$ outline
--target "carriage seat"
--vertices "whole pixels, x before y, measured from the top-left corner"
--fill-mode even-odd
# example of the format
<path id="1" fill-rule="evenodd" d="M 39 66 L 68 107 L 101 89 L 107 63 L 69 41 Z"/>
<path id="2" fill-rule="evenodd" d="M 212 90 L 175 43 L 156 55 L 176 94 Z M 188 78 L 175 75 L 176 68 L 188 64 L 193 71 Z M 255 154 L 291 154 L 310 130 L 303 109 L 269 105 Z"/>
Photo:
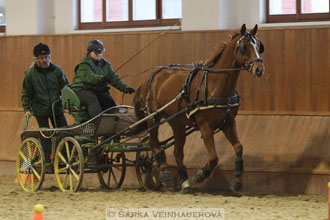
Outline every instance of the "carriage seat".
<path id="1" fill-rule="evenodd" d="M 87 111 L 87 107 L 83 105 L 81 105 L 79 97 L 76 94 L 71 88 L 70 85 L 66 85 L 63 87 L 61 99 L 62 101 L 62 105 L 74 118 L 74 124 L 77 125 L 82 123 L 90 119 L 90 118 Z"/>

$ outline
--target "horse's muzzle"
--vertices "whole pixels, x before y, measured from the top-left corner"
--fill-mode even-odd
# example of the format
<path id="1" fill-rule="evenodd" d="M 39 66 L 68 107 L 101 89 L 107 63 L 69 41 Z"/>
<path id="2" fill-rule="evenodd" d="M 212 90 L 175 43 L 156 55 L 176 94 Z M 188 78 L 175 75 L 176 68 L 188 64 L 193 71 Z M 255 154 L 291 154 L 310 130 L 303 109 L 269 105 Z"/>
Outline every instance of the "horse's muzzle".
<path id="1" fill-rule="evenodd" d="M 264 73 L 264 68 L 265 70 L 263 63 L 256 63 L 255 66 L 257 66 L 254 72 L 254 75 L 257 77 L 261 77 Z"/>
<path id="2" fill-rule="evenodd" d="M 254 62 L 251 62 L 249 65 L 248 71 L 254 75 L 254 76 L 259 78 L 260 77 L 264 74 L 264 66 L 262 60 L 262 59 L 258 60 L 254 60 Z"/>

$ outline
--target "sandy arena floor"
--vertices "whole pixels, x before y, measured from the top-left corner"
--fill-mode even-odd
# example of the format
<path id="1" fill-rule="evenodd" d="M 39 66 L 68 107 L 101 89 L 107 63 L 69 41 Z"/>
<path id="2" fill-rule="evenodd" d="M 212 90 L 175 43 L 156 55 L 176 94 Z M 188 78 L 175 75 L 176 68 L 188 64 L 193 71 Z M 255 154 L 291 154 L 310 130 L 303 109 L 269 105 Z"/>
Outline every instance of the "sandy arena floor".
<path id="1" fill-rule="evenodd" d="M 224 208 L 224 220 L 271 220 L 279 219 L 288 220 L 292 219 L 307 220 L 324 220 L 328 219 L 328 204 L 327 195 L 322 196 L 294 195 L 277 196 L 273 195 L 244 195 L 240 197 L 236 197 L 227 192 L 207 193 L 199 192 L 189 195 L 183 195 L 178 192 L 169 191 L 165 192 L 153 191 L 147 192 L 137 189 L 125 187 L 125 181 L 123 188 L 118 190 L 108 191 L 101 188 L 97 181 L 89 179 L 84 180 L 80 191 L 75 193 L 64 193 L 58 189 L 56 181 L 50 177 L 46 179 L 41 189 L 34 193 L 28 193 L 23 191 L 18 185 L 14 183 L 15 177 L 12 171 L 4 170 L 2 166 L 0 176 L 0 219 L 7 220 L 30 220 L 33 214 L 33 206 L 39 202 L 45 206 L 44 220 L 85 220 L 89 219 L 98 220 L 106 219 L 106 212 L 107 208 Z M 134 220 L 142 218 L 126 218 Z"/>

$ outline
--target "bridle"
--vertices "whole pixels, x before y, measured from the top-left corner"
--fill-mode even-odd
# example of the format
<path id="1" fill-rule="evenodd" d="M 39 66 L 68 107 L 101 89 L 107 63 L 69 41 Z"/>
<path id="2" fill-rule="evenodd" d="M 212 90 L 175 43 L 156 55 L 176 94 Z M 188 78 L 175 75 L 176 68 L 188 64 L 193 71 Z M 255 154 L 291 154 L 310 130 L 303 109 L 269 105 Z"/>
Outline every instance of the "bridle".
<path id="1" fill-rule="evenodd" d="M 235 60 L 237 63 L 236 59 L 238 51 L 242 57 L 244 62 L 243 66 L 238 68 L 218 69 L 214 69 L 212 68 L 214 64 L 205 68 L 206 67 L 201 68 L 205 71 L 215 73 L 228 72 L 245 70 L 251 73 L 253 70 L 253 64 L 256 63 L 263 63 L 263 59 L 258 55 L 264 52 L 264 47 L 261 41 L 257 39 L 254 35 L 248 32 L 245 33 L 237 42 L 237 48 L 236 46 L 234 57 L 235 55 Z M 250 60 L 246 57 L 245 53 L 246 47 L 245 42 L 244 42 L 246 38 L 249 38 L 255 45 L 258 41 L 260 45 L 259 52 L 258 52 L 255 47 L 257 57 L 256 59 Z"/>
<path id="2" fill-rule="evenodd" d="M 259 53 L 261 54 L 264 50 L 264 46 L 263 45 L 255 36 L 248 32 L 246 32 L 237 42 L 237 47 L 235 53 L 235 60 L 238 51 L 242 57 L 244 62 L 244 66 L 243 69 L 249 72 L 252 72 L 254 63 L 263 63 L 263 59 L 259 56 Z M 259 52 L 258 52 L 254 46 L 257 57 L 258 58 L 251 60 L 250 60 L 246 57 L 245 52 L 246 48 L 247 49 L 245 41 L 247 38 L 255 44 L 257 43 L 257 40 L 260 44 L 260 48 Z"/>

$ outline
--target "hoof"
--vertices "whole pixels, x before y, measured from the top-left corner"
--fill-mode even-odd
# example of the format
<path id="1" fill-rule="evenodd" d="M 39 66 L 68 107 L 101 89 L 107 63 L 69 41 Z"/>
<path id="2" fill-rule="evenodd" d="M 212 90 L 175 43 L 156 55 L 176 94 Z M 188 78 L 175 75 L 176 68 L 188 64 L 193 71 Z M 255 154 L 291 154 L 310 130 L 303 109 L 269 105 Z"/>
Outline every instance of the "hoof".
<path id="1" fill-rule="evenodd" d="M 202 170 L 197 170 L 194 175 L 193 177 L 193 181 L 196 183 L 200 183 L 204 181 L 206 179 L 205 175 L 204 175 Z"/>
<path id="2" fill-rule="evenodd" d="M 160 178 L 161 182 L 171 182 L 173 179 L 172 174 L 169 172 L 163 172 L 160 174 Z"/>
<path id="3" fill-rule="evenodd" d="M 54 173 L 54 167 L 52 163 L 46 163 L 45 166 L 45 170 L 46 174 L 50 174 Z"/>
<path id="4" fill-rule="evenodd" d="M 238 179 L 233 179 L 231 182 L 231 187 L 230 187 L 233 192 L 238 192 L 242 190 L 243 186 L 243 185 L 242 181 L 236 180 Z"/>
<path id="5" fill-rule="evenodd" d="M 187 188 L 183 188 L 181 191 L 182 194 L 192 194 L 193 192 L 192 188 L 190 187 L 185 187 Z"/>

